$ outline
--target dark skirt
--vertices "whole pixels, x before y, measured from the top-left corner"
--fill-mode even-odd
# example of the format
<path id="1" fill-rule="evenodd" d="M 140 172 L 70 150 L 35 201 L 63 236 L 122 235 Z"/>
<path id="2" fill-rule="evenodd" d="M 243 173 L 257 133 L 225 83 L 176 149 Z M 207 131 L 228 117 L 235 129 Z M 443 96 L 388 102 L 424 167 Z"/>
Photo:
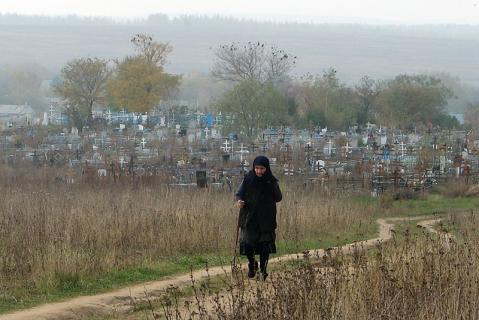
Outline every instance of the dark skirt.
<path id="1" fill-rule="evenodd" d="M 240 229 L 240 254 L 248 256 L 258 254 L 265 254 L 276 253 L 275 239 L 276 237 L 274 231 L 266 233 L 262 233 L 257 231 L 253 232 L 245 229 Z"/>

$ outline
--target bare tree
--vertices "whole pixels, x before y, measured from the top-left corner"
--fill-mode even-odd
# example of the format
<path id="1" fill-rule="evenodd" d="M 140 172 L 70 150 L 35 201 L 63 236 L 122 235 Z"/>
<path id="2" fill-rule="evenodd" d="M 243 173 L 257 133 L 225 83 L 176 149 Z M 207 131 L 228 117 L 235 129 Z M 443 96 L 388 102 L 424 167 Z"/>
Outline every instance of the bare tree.
<path id="1" fill-rule="evenodd" d="M 378 95 L 380 91 L 380 84 L 376 81 L 368 76 L 365 76 L 360 79 L 359 84 L 355 86 L 355 91 L 359 99 L 360 103 L 360 113 L 357 121 L 361 124 L 365 124 L 373 118 L 373 111 L 375 100 Z"/>
<path id="2" fill-rule="evenodd" d="M 290 72 L 294 65 L 296 60 L 296 56 L 292 56 L 285 51 L 274 46 L 268 48 L 264 43 L 256 42 L 249 42 L 242 46 L 238 43 L 234 43 L 227 45 L 222 45 L 217 48 L 214 53 L 216 57 L 211 72 L 215 79 L 239 82 L 244 80 L 261 82 L 272 81 L 274 82 L 283 79 Z"/>
<path id="3" fill-rule="evenodd" d="M 173 48 L 169 43 L 165 43 L 154 41 L 152 37 L 148 35 L 144 34 L 136 34 L 131 40 L 135 47 L 135 49 L 139 55 L 145 58 L 148 62 L 153 64 L 159 67 L 163 67 L 166 63 L 168 54 L 172 52 Z"/>

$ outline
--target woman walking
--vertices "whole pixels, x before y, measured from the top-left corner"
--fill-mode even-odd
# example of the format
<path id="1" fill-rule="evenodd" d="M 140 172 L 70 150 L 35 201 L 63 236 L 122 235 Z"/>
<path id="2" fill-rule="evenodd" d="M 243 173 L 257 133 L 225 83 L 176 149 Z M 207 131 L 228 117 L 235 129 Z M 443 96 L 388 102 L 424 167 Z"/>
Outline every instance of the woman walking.
<path id="1" fill-rule="evenodd" d="M 263 281 L 268 276 L 267 269 L 268 260 L 271 253 L 276 253 L 275 238 L 275 230 L 277 226 L 276 217 L 276 202 L 282 201 L 282 194 L 278 185 L 278 181 L 272 174 L 268 158 L 264 156 L 257 156 L 253 163 L 253 169 L 247 173 L 236 195 L 237 205 L 240 209 L 239 226 L 240 224 L 240 254 L 248 257 L 248 277 L 252 278 L 256 275 L 258 268 L 258 263 L 255 258 L 255 255 L 259 255 L 260 259 L 259 267 Z"/>

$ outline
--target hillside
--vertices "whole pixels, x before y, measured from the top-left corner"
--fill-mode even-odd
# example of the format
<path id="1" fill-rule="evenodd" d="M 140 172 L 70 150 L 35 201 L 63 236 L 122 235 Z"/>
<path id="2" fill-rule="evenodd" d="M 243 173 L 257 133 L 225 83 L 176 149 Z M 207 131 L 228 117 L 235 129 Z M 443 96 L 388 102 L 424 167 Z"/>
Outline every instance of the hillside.
<path id="1" fill-rule="evenodd" d="M 169 19 L 161 15 L 152 16 L 146 21 L 115 22 L 107 19 L 23 17 L 0 15 L 0 41 L 3 45 L 0 61 L 0 66 L 14 65 L 34 62 L 44 66 L 55 74 L 68 60 L 79 57 L 90 56 L 109 58 L 122 57 L 133 52 L 129 40 L 134 34 L 142 32 L 153 35 L 156 40 L 170 42 L 174 48 L 168 67 L 169 72 L 182 73 L 193 71 L 208 72 L 213 58 L 212 49 L 221 44 L 232 42 L 259 41 L 276 45 L 299 57 L 295 74 L 319 73 L 331 66 L 337 69 L 342 80 L 353 83 L 366 74 L 376 78 L 384 78 L 403 73 L 426 72 L 445 72 L 461 78 L 463 82 L 472 85 L 479 85 L 477 70 L 479 66 L 479 27 L 459 26 L 378 26 L 359 25 L 277 23 L 255 22 L 221 18 L 189 17 Z"/>

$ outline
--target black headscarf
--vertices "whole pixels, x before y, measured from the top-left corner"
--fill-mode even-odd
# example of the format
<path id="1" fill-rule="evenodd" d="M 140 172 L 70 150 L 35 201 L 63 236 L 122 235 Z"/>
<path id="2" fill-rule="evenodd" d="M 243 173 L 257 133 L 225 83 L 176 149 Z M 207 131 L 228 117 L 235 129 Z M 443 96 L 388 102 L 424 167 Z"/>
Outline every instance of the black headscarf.
<path id="1" fill-rule="evenodd" d="M 245 182 L 248 184 L 251 184 L 255 182 L 278 181 L 277 180 L 273 175 L 271 170 L 270 165 L 269 159 L 265 156 L 258 156 L 254 159 L 253 163 L 252 170 L 249 171 L 245 178 Z M 262 177 L 259 177 L 256 175 L 254 170 L 255 166 L 262 166 L 266 168 L 266 170 Z"/>

